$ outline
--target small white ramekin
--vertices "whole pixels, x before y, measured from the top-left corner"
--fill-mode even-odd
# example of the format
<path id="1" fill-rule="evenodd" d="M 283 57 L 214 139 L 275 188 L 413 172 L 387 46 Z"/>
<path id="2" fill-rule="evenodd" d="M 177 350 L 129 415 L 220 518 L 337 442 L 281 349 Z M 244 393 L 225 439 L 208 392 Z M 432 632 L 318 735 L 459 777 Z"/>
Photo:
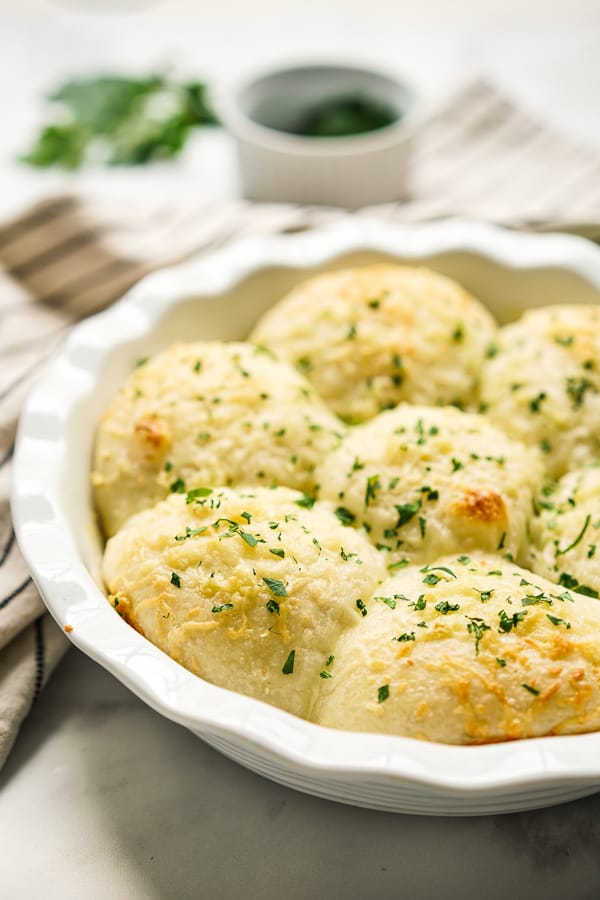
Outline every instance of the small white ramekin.
<path id="1" fill-rule="evenodd" d="M 233 88 L 217 90 L 214 98 L 219 116 L 237 143 L 243 192 L 248 197 L 259 201 L 320 204 L 352 208 L 401 199 L 406 193 L 412 132 L 415 119 L 415 95 L 407 84 L 381 72 L 351 65 L 311 64 L 278 69 L 246 79 Z M 398 113 L 398 120 L 388 126 L 360 134 L 332 138 L 300 136 L 280 129 L 275 122 L 289 120 L 327 98 L 348 95 L 359 95 L 384 103 Z"/>

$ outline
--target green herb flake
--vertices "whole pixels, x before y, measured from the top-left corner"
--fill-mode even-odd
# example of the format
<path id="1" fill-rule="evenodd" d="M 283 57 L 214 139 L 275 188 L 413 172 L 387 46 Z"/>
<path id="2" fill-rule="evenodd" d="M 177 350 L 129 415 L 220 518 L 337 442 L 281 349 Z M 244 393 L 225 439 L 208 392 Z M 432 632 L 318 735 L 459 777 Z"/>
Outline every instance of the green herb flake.
<path id="1" fill-rule="evenodd" d="M 506 660 L 502 658 L 496 658 L 496 661 L 499 666 L 503 668 L 506 667 Z"/>
<path id="2" fill-rule="evenodd" d="M 515 630 L 519 623 L 524 619 L 527 614 L 527 610 L 513 613 L 510 617 L 503 609 L 498 613 L 499 621 L 499 632 L 509 633 L 514 628 Z"/>
<path id="3" fill-rule="evenodd" d="M 387 566 L 387 570 L 391 572 L 399 570 L 404 568 L 410 565 L 410 559 L 403 558 L 393 563 L 391 563 Z"/>
<path id="4" fill-rule="evenodd" d="M 396 599 L 388 597 L 374 597 L 374 602 L 380 602 L 386 605 L 391 609 L 395 609 L 397 605 Z"/>
<path id="5" fill-rule="evenodd" d="M 569 630 L 571 629 L 571 624 L 565 620 L 561 618 L 549 614 L 545 614 L 549 620 L 554 626 L 565 625 L 566 629 Z"/>
<path id="6" fill-rule="evenodd" d="M 377 493 L 381 487 L 381 485 L 378 474 L 368 477 L 366 486 L 364 503 L 367 509 L 370 503 L 376 499 Z"/>
<path id="7" fill-rule="evenodd" d="M 174 541 L 181 542 L 195 536 L 205 533 L 208 527 L 204 526 L 197 529 L 192 529 L 188 526 L 186 526 L 185 533 L 182 535 L 178 535 L 174 536 Z"/>
<path id="8" fill-rule="evenodd" d="M 348 526 L 352 525 L 355 521 L 356 518 L 354 514 L 349 510 L 345 507 L 341 506 L 335 509 L 335 514 L 338 519 L 343 525 Z"/>
<path id="9" fill-rule="evenodd" d="M 331 672 L 330 672 L 326 670 L 322 670 L 319 674 L 321 679 L 329 679 L 333 677 Z"/>
<path id="10" fill-rule="evenodd" d="M 475 655 L 478 656 L 479 650 L 479 645 L 486 631 L 492 628 L 484 622 L 481 618 L 466 616 L 468 620 L 467 629 L 468 633 L 474 636 L 475 640 L 475 649 L 476 647 Z"/>
<path id="11" fill-rule="evenodd" d="M 212 613 L 220 613 L 234 608 L 232 603 L 225 603 L 218 606 L 212 606 Z"/>
<path id="12" fill-rule="evenodd" d="M 396 528 L 404 527 L 420 510 L 423 502 L 419 499 L 419 500 L 399 505 L 394 503 L 394 506 L 398 514 L 398 519 L 396 524 Z"/>
<path id="13" fill-rule="evenodd" d="M 291 650 L 282 668 L 282 674 L 287 675 L 293 674 L 294 669 L 295 655 L 295 650 Z"/>
<path id="14" fill-rule="evenodd" d="M 284 558 L 285 556 L 285 550 L 281 548 L 269 548 L 269 552 L 274 555 L 280 558 Z"/>
<path id="15" fill-rule="evenodd" d="M 356 600 L 356 606 L 360 612 L 363 617 L 367 616 L 368 611 L 362 599 L 360 599 L 360 598 Z"/>
<path id="16" fill-rule="evenodd" d="M 201 498 L 209 497 L 214 491 L 210 488 L 205 487 L 201 487 L 186 492 L 186 504 L 188 505 L 192 503 Z"/>
<path id="17" fill-rule="evenodd" d="M 529 408 L 532 413 L 535 414 L 539 413 L 541 406 L 542 402 L 546 399 L 547 395 L 545 392 L 541 392 L 534 398 L 530 400 L 529 404 Z"/>
<path id="18" fill-rule="evenodd" d="M 540 693 L 540 690 L 537 689 L 529 684 L 523 683 L 521 686 L 526 690 L 537 697 Z"/>
<path id="19" fill-rule="evenodd" d="M 173 493 L 186 493 L 186 485 L 184 480 L 178 477 L 170 486 L 170 491 Z"/>
<path id="20" fill-rule="evenodd" d="M 591 391 L 597 394 L 597 390 L 592 382 L 588 379 L 584 377 L 581 378 L 569 377 L 566 380 L 566 391 L 572 401 L 572 409 L 579 409 L 584 403 L 586 392 Z"/>
<path id="21" fill-rule="evenodd" d="M 308 509 L 312 509 L 316 501 L 316 498 L 305 493 L 301 499 L 294 501 L 298 506 Z"/>
<path id="22" fill-rule="evenodd" d="M 272 598 L 266 602 L 266 608 L 268 612 L 273 614 L 280 615 L 280 607 L 276 600 Z"/>
<path id="23" fill-rule="evenodd" d="M 439 583 L 442 579 L 434 573 L 428 573 L 423 579 L 423 583 L 430 585 L 435 585 Z"/>
<path id="24" fill-rule="evenodd" d="M 452 468 L 452 473 L 454 473 L 464 468 L 464 464 L 455 458 L 451 458 Z"/>
<path id="25" fill-rule="evenodd" d="M 416 640 L 415 633 L 411 632 L 412 633 L 403 633 L 396 637 L 392 638 L 393 641 L 396 641 L 401 643 L 414 641 Z"/>
<path id="26" fill-rule="evenodd" d="M 385 684 L 378 687 L 378 703 L 381 703 L 388 699 L 390 693 L 389 688 L 389 684 Z"/>
<path id="27" fill-rule="evenodd" d="M 181 589 L 181 581 L 180 577 L 176 572 L 172 572 L 171 574 L 170 583 L 176 587 Z"/>
<path id="28" fill-rule="evenodd" d="M 460 604 L 452 604 L 447 601 L 442 601 L 434 606 L 437 611 L 444 615 L 446 615 L 450 612 L 456 611 L 460 608 Z"/>
<path id="29" fill-rule="evenodd" d="M 555 554 L 556 556 L 563 555 L 567 553 L 579 544 L 583 538 L 590 523 L 592 515 L 588 514 L 585 519 L 584 524 L 576 538 L 566 548 L 562 549 L 556 548 Z"/>
<path id="30" fill-rule="evenodd" d="M 287 590 L 285 584 L 281 580 L 263 577 L 262 581 L 263 580 L 269 589 L 275 596 L 284 597 L 288 596 Z"/>

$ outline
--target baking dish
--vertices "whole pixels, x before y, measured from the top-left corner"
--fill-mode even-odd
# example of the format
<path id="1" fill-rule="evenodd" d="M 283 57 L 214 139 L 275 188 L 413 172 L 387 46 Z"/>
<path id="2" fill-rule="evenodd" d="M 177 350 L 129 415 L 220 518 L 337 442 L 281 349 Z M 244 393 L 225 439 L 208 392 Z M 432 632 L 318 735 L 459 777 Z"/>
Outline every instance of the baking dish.
<path id="1" fill-rule="evenodd" d="M 79 648 L 103 665 L 154 709 L 184 726 L 240 764 L 291 787 L 331 799 L 390 811 L 445 815 L 464 815 L 512 811 L 552 804 L 594 792 L 600 787 L 600 733 L 536 739 L 476 747 L 452 747 L 389 736 L 338 732 L 313 725 L 260 702 L 208 684 L 178 665 L 126 624 L 107 603 L 98 578 L 99 540 L 95 531 L 89 484 L 91 447 L 98 417 L 136 361 L 177 339 L 242 339 L 257 318 L 295 283 L 320 270 L 386 259 L 423 263 L 454 278 L 483 301 L 501 321 L 508 321 L 529 305 L 600 302 L 600 250 L 585 241 L 571 236 L 523 234 L 459 220 L 411 226 L 385 223 L 356 216 L 304 234 L 244 239 L 197 260 L 155 273 L 136 285 L 118 304 L 78 326 L 27 401 L 19 426 L 14 463 L 13 514 L 18 540 L 35 581 L 54 618 Z"/>

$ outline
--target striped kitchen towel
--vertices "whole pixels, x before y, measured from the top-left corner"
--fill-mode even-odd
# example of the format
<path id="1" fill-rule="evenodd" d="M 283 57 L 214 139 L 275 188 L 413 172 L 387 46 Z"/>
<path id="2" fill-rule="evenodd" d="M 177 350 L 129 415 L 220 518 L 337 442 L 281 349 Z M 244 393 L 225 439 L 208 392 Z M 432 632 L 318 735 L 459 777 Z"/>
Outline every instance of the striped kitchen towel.
<path id="1" fill-rule="evenodd" d="M 234 237 L 249 233 L 292 232 L 322 224 L 347 213 L 337 210 L 276 205 L 255 205 L 242 201 L 215 209 L 196 206 L 174 209 L 140 204 L 134 209 L 115 207 L 95 199 L 68 195 L 48 198 L 0 229 L 0 766 L 7 757 L 20 725 L 67 646 L 66 638 L 43 612 L 43 605 L 27 572 L 15 542 L 8 505 L 14 437 L 17 418 L 24 397 L 74 323 L 114 301 L 144 274 L 174 261 L 211 249 Z M 546 128 L 487 84 L 479 81 L 467 86 L 424 123 L 416 136 L 410 198 L 353 214 L 407 221 L 462 214 L 521 227 L 552 226 L 559 228 L 600 222 L 600 155 Z"/>

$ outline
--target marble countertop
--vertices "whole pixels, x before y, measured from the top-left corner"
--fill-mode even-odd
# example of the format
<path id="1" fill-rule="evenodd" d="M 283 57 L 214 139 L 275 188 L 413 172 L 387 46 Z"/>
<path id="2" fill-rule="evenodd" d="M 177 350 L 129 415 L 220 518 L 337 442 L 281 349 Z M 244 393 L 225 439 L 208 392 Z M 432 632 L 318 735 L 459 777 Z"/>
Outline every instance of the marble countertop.
<path id="1" fill-rule="evenodd" d="M 600 896 L 600 795 L 546 810 L 488 818 L 450 819 L 395 815 L 348 807 L 297 793 L 262 779 L 227 760 L 191 734 L 152 711 L 100 667 L 71 649 L 33 710 L 0 777 L 0 826 L 2 854 L 1 900 L 43 897 L 47 900 L 136 900 L 204 898 L 278 898 L 412 898 L 529 898 L 591 900 Z M 0 0 L 0 93 L 4 118 L 15 126 L 0 130 L 0 215 L 65 181 L 52 176 L 33 177 L 11 162 L 32 131 L 37 115 L 35 98 L 63 74 L 93 68 L 149 66 L 175 56 L 184 67 L 222 76 L 283 58 L 332 53 L 396 67 L 412 80 L 426 101 L 434 103 L 471 74 L 486 74 L 541 116 L 586 141 L 600 144 L 600 60 L 596 49 L 600 18 L 584 0 L 552 3 L 552 19 L 529 18 L 519 17 L 517 0 L 496 4 L 490 17 L 468 0 L 456 0 L 451 11 L 439 0 L 423 0 L 410 19 L 390 18 L 392 5 L 384 2 L 386 18 L 360 15 L 360 3 L 352 2 L 353 15 L 340 19 L 339 8 L 319 17 L 284 12 L 251 18 L 242 2 L 225 4 L 238 15 L 185 18 L 192 4 L 179 2 L 183 15 L 165 17 L 161 8 L 140 16 L 82 16 L 73 11 L 76 1 L 53 7 L 29 0 L 13 4 Z M 76 184 L 128 197 L 151 190 L 172 202 L 195 185 L 212 202 L 237 195 L 233 150 L 224 135 L 196 140 L 178 169 L 87 175 Z"/>

